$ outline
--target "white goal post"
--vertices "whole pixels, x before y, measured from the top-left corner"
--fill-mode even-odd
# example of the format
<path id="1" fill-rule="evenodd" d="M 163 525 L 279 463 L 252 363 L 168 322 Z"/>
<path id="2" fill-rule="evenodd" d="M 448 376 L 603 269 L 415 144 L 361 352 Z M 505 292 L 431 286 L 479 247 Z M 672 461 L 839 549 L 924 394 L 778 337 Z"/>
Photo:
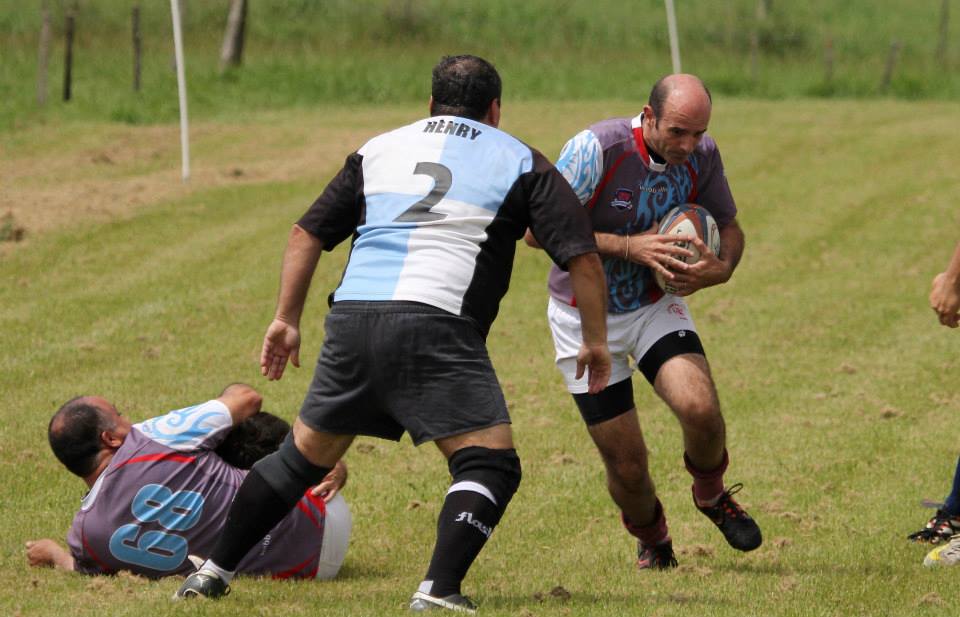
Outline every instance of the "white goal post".
<path id="1" fill-rule="evenodd" d="M 180 127 L 182 162 L 182 178 L 185 183 L 190 175 L 190 168 L 188 122 L 186 86 L 184 66 L 184 60 L 179 0 L 170 0 L 173 25 L 176 67 L 178 87 L 180 118 Z"/>
<path id="2" fill-rule="evenodd" d="M 666 12 L 668 29 L 670 44 L 673 73 L 681 73 L 681 66 L 678 37 L 677 31 L 676 18 L 673 0 L 665 0 Z"/>

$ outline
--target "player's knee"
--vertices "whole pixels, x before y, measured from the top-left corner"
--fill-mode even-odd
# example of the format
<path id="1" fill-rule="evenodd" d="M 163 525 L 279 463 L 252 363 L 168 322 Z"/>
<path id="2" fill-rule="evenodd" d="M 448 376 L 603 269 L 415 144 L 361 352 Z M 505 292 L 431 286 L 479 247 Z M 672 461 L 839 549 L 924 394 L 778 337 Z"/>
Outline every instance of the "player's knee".
<path id="1" fill-rule="evenodd" d="M 472 490 L 483 493 L 497 506 L 502 513 L 518 488 L 522 477 L 522 471 L 519 458 L 514 449 L 494 449 L 472 446 L 458 450 L 449 458 L 449 468 L 453 481 L 453 486 L 471 486 L 466 483 L 473 483 L 478 486 Z"/>
<path id="2" fill-rule="evenodd" d="M 308 461 L 296 447 L 293 440 L 292 434 L 289 434 L 276 452 L 258 461 L 253 468 L 276 493 L 287 503 L 292 506 L 301 498 L 308 487 L 318 483 L 328 474 L 331 469 L 314 465 Z"/>
<path id="3" fill-rule="evenodd" d="M 646 458 L 639 457 L 625 456 L 607 460 L 606 468 L 611 481 L 630 489 L 634 492 L 643 492 L 647 486 L 652 492 L 652 481 L 649 474 Z"/>
<path id="4" fill-rule="evenodd" d="M 677 405 L 675 410 L 685 429 L 709 433 L 723 430 L 723 421 L 719 406 L 716 402 L 708 399 L 690 399 Z"/>

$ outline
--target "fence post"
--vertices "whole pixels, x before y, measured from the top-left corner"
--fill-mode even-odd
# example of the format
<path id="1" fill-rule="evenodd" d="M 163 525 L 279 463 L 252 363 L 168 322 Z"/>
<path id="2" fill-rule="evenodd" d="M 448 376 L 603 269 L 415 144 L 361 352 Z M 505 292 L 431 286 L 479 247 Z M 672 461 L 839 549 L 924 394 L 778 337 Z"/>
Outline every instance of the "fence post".
<path id="1" fill-rule="evenodd" d="M 65 102 L 71 100 L 72 80 L 73 44 L 74 38 L 77 6 L 75 3 L 68 11 L 66 16 L 65 39 L 65 63 L 64 68 L 63 99 Z"/>
<path id="2" fill-rule="evenodd" d="M 899 41 L 895 40 L 891 42 L 886 64 L 880 89 L 882 94 L 886 94 L 890 85 L 900 49 L 901 45 Z"/>
<path id="3" fill-rule="evenodd" d="M 824 45 L 824 67 L 825 73 L 824 77 L 826 85 L 832 85 L 834 74 L 834 49 L 832 35 L 827 35 Z"/>
<path id="4" fill-rule="evenodd" d="M 49 55 L 51 39 L 51 25 L 50 14 L 46 0 L 41 4 L 42 18 L 39 41 L 38 60 L 37 90 L 36 94 L 37 100 L 37 104 L 41 106 L 45 105 L 47 97 L 47 84 Z"/>
<path id="5" fill-rule="evenodd" d="M 940 16 L 939 35 L 939 39 L 936 51 L 936 60 L 943 66 L 947 65 L 948 26 L 949 20 L 949 6 L 950 0 L 942 0 Z"/>
<path id="6" fill-rule="evenodd" d="M 222 75 L 229 66 L 239 66 L 242 62 L 242 55 L 244 42 L 247 7 L 247 0 L 231 0 L 226 29 L 221 50 L 219 71 Z"/>
<path id="7" fill-rule="evenodd" d="M 755 84 L 759 81 L 760 45 L 760 30 L 767 18 L 768 11 L 768 7 L 765 0 L 757 0 L 755 15 L 755 23 L 750 38 L 751 62 L 751 74 L 752 80 Z"/>
<path id="8" fill-rule="evenodd" d="M 131 14 L 132 36 L 133 58 L 133 90 L 138 93 L 141 88 L 141 42 L 140 19 L 140 5 L 136 4 L 132 7 Z"/>

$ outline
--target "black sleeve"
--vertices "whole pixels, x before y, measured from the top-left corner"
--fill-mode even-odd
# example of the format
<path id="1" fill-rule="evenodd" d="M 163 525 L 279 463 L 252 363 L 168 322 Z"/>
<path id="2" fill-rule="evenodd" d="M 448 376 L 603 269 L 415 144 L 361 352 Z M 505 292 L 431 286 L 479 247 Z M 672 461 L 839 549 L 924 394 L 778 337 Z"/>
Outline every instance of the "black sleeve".
<path id="1" fill-rule="evenodd" d="M 342 169 L 329 183 L 323 192 L 315 201 L 297 223 L 302 228 L 322 241 L 323 250 L 332 251 L 339 243 L 351 236 L 362 221 L 364 212 L 362 164 L 362 156 L 356 152 L 348 156 Z"/>
<path id="2" fill-rule="evenodd" d="M 579 255 L 598 251 L 591 223 L 587 212 L 566 180 L 550 161 L 535 149 L 533 169 L 521 177 L 530 215 L 529 226 L 536 240 L 558 266 L 565 270 L 570 259 Z"/>

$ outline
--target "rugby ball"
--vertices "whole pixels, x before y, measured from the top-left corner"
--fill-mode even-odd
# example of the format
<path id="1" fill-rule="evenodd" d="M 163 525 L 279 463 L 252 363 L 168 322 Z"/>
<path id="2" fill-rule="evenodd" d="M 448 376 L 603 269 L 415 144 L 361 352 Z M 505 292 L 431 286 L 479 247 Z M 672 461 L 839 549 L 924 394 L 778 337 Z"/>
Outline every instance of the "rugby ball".
<path id="1" fill-rule="evenodd" d="M 719 257 L 720 245 L 719 229 L 712 215 L 704 208 L 695 204 L 684 204 L 672 208 L 660 222 L 658 233 L 666 235 L 697 235 L 715 255 Z M 677 257 L 689 264 L 696 263 L 700 258 L 699 249 L 691 242 L 677 242 L 673 244 L 691 251 L 693 255 L 687 258 Z M 661 273 L 654 271 L 656 282 L 666 293 L 676 293 L 678 290 L 665 280 Z"/>

